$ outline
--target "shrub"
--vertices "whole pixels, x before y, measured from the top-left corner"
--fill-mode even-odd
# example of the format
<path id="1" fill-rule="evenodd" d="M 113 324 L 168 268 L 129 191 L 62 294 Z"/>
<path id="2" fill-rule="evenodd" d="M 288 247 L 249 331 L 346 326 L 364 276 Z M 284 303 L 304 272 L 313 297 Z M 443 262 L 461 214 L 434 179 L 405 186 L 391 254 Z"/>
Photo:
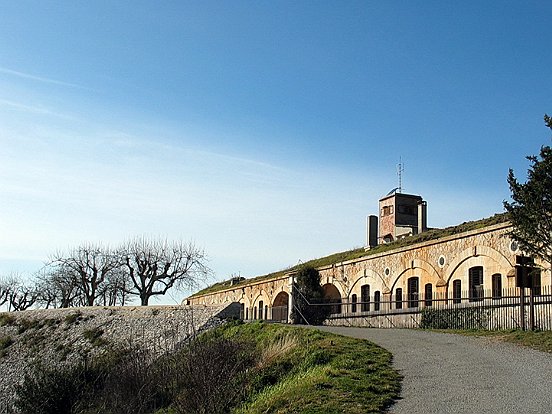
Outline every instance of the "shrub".
<path id="1" fill-rule="evenodd" d="M 160 370 L 153 361 L 153 357 L 147 350 L 135 348 L 121 351 L 121 358 L 115 358 L 116 362 L 107 376 L 102 389 L 96 396 L 96 407 L 102 407 L 101 413 L 128 414 L 139 414 L 152 412 L 156 409 L 169 405 L 163 397 L 162 389 L 168 385 L 161 380 Z"/>
<path id="2" fill-rule="evenodd" d="M 177 377 L 177 387 L 179 391 L 172 406 L 178 414 L 185 413 L 226 413 L 245 397 L 247 372 L 254 364 L 254 346 L 247 342 L 239 342 L 234 340 L 213 335 L 207 335 L 193 342 L 181 351 L 179 357 L 181 368 Z"/>
<path id="3" fill-rule="evenodd" d="M 85 373 L 81 371 L 81 367 L 70 368 L 65 369 L 54 367 L 48 367 L 37 365 L 31 372 L 25 375 L 23 383 L 16 386 L 16 393 L 15 406 L 23 413 L 50 414 L 68 414 L 73 412 L 73 408 L 81 397 L 86 386 Z"/>
<path id="4" fill-rule="evenodd" d="M 420 328 L 425 329 L 482 329 L 486 328 L 489 314 L 488 310 L 477 307 L 469 307 L 465 308 L 437 309 L 426 308 L 422 310 L 421 317 Z"/>
<path id="5" fill-rule="evenodd" d="M 112 371 L 121 359 L 121 354 L 117 352 L 108 352 L 90 362 L 86 360 L 71 366 L 51 366 L 40 363 L 33 365 L 25 375 L 23 382 L 15 387 L 15 406 L 21 413 L 46 414 L 70 414 L 108 412 L 99 408 L 102 403 L 95 397 L 104 386 L 108 373 Z"/>

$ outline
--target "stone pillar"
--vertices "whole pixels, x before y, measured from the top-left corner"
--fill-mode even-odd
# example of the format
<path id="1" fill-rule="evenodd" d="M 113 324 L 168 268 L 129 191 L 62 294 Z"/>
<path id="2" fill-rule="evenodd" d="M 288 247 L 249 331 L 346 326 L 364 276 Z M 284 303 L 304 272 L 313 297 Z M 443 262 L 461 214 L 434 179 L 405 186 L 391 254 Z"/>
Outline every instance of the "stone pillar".
<path id="1" fill-rule="evenodd" d="M 288 303 L 288 321 L 286 322 L 290 323 L 292 322 L 291 315 L 294 305 L 293 296 L 294 276 L 289 276 L 288 281 L 288 289 L 289 293 L 288 298 L 289 298 Z"/>

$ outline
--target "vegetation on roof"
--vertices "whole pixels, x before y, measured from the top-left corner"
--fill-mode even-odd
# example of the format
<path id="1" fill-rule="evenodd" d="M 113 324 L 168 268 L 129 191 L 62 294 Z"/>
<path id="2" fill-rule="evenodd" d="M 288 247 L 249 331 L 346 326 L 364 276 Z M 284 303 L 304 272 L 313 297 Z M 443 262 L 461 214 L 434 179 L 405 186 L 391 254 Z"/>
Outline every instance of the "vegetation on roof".
<path id="1" fill-rule="evenodd" d="M 494 225 L 508 222 L 508 217 L 507 213 L 498 213 L 491 217 L 475 221 L 465 222 L 458 225 L 440 229 L 432 229 L 419 234 L 403 238 L 391 243 L 379 245 L 367 251 L 362 247 L 343 252 L 336 253 L 320 258 L 310 260 L 301 264 L 318 268 L 373 255 L 409 246 L 467 232 L 480 229 Z M 194 297 L 212 293 L 230 288 L 249 285 L 254 283 L 285 276 L 285 274 L 295 271 L 300 264 L 283 270 L 264 275 L 242 280 L 236 283 L 231 280 L 216 283 L 192 295 Z"/>

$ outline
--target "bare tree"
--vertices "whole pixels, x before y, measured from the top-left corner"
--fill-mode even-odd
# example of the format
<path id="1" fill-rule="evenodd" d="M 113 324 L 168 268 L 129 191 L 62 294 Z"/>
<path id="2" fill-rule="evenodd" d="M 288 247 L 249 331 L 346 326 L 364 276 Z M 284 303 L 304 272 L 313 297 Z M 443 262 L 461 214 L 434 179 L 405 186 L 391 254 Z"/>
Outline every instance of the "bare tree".
<path id="1" fill-rule="evenodd" d="M 66 284 L 67 289 L 72 286 L 70 282 L 74 281 L 79 292 L 80 304 L 87 306 L 93 306 L 96 302 L 101 297 L 103 289 L 102 287 L 109 275 L 118 271 L 121 265 L 120 257 L 108 248 L 98 245 L 87 244 L 89 245 L 83 245 L 71 251 L 68 255 L 56 254 L 50 264 L 57 268 L 58 273 Z"/>
<path id="2" fill-rule="evenodd" d="M 34 305 L 38 298 L 38 290 L 35 283 L 31 282 L 23 282 L 19 276 L 13 276 L 10 280 L 10 286 L 8 296 L 8 311 L 22 311 L 28 309 Z"/>
<path id="3" fill-rule="evenodd" d="M 9 299 L 9 295 L 11 286 L 10 282 L 7 278 L 4 278 L 0 279 L 0 306 L 1 306 L 7 303 Z"/>
<path id="4" fill-rule="evenodd" d="M 110 273 L 102 287 L 100 295 L 103 306 L 118 306 L 116 305 L 124 306 L 128 299 L 129 292 L 132 287 L 132 284 L 129 276 L 122 267 Z"/>
<path id="5" fill-rule="evenodd" d="M 141 305 L 147 306 L 151 297 L 166 294 L 169 289 L 174 288 L 179 289 L 196 286 L 200 280 L 205 280 L 210 273 L 210 269 L 206 265 L 207 259 L 203 250 L 198 248 L 191 242 L 185 243 L 181 241 L 171 242 L 160 239 L 154 240 L 142 237 L 131 240 L 121 248 L 121 256 L 124 263 L 124 267 L 128 274 L 132 283 L 129 293 L 140 297 Z"/>
<path id="6" fill-rule="evenodd" d="M 84 304 L 83 296 L 78 286 L 78 280 L 74 272 L 58 264 L 45 266 L 36 276 L 39 294 L 38 303 L 46 308 L 65 308 L 82 305 Z"/>

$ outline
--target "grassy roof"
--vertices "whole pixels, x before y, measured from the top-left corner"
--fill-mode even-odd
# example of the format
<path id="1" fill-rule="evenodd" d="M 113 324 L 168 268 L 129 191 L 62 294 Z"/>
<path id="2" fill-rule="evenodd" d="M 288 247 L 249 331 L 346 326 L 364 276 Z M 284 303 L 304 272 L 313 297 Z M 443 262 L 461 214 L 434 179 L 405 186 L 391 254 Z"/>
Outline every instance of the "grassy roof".
<path id="1" fill-rule="evenodd" d="M 311 260 L 295 266 L 275 272 L 242 280 L 236 283 L 232 284 L 232 280 L 219 282 L 199 291 L 190 297 L 195 297 L 227 289 L 231 287 L 234 288 L 274 278 L 279 278 L 303 265 L 319 268 L 384 252 L 425 242 L 471 231 L 480 229 L 494 225 L 507 222 L 508 218 L 507 213 L 499 213 L 491 217 L 480 220 L 467 222 L 458 225 L 440 229 L 434 229 L 415 235 L 403 238 L 391 243 L 379 245 L 367 251 L 363 247 L 350 250 Z"/>

